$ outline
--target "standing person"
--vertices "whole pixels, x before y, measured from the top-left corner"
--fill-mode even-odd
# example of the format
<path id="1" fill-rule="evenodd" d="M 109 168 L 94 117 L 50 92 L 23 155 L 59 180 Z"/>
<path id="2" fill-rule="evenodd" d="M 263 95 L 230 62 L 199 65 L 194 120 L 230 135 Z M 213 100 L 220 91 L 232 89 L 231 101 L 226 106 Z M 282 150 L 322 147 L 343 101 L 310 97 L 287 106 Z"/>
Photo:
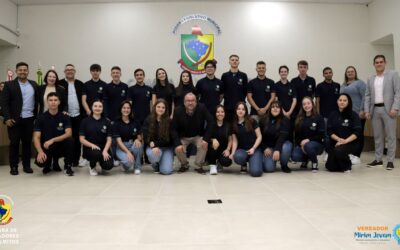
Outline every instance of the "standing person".
<path id="1" fill-rule="evenodd" d="M 92 64 L 90 67 L 90 73 L 92 77 L 91 80 L 87 81 L 84 85 L 82 93 L 82 104 L 85 110 L 86 114 L 86 116 L 90 116 L 92 104 L 94 100 L 100 100 L 105 104 L 107 104 L 108 100 L 106 93 L 106 89 L 107 85 L 105 82 L 100 79 L 101 70 L 101 66 L 98 64 Z M 107 114 L 107 108 L 108 107 L 104 106 L 104 113 Z"/>
<path id="2" fill-rule="evenodd" d="M 375 143 L 375 160 L 368 164 L 369 167 L 382 166 L 383 164 L 382 158 L 385 142 L 384 133 L 387 137 L 387 164 L 386 169 L 391 171 L 394 167 L 393 161 L 394 163 L 396 148 L 396 136 L 397 118 L 400 107 L 400 80 L 399 75 L 396 71 L 386 70 L 386 60 L 384 55 L 376 55 L 373 60 L 376 73 L 368 79 L 365 97 L 365 103 L 364 107 L 367 119 L 372 119 L 372 123 Z"/>
<path id="3" fill-rule="evenodd" d="M 297 96 L 297 104 L 294 113 L 296 117 L 300 109 L 301 109 L 302 103 L 303 98 L 307 96 L 312 98 L 313 99 L 315 95 L 316 82 L 314 78 L 310 76 L 307 75 L 308 69 L 308 62 L 304 60 L 300 60 L 297 65 L 299 73 L 298 77 L 292 79 L 291 82 L 296 88 Z"/>
<path id="4" fill-rule="evenodd" d="M 111 122 L 103 116 L 103 102 L 100 100 L 94 100 L 92 103 L 92 108 L 90 116 L 83 119 L 81 124 L 80 131 L 80 140 L 83 145 L 83 157 L 89 161 L 90 163 L 89 171 L 90 175 L 94 176 L 99 175 L 95 167 L 98 161 L 102 170 L 111 170 L 113 167 L 113 159 L 110 150 L 111 145 L 112 141 L 112 133 Z"/>
<path id="5" fill-rule="evenodd" d="M 197 167 L 196 171 L 201 174 L 205 174 L 203 167 L 204 162 L 212 134 L 212 129 L 215 124 L 211 115 L 203 104 L 198 104 L 196 97 L 193 93 L 188 93 L 184 98 L 184 106 L 177 107 L 175 116 L 173 117 L 172 124 L 172 136 L 175 148 L 175 152 L 181 164 L 181 166 L 177 173 L 186 172 L 190 166 L 186 154 L 187 146 L 191 144 L 195 145 L 197 148 L 195 163 Z"/>
<path id="6" fill-rule="evenodd" d="M 210 166 L 210 174 L 215 176 L 218 172 L 218 170 L 222 170 L 223 167 L 227 167 L 231 165 L 233 161 L 229 158 L 232 145 L 233 141 L 232 136 L 231 126 L 226 119 L 225 115 L 226 115 L 224 106 L 218 105 L 216 109 L 215 120 L 211 142 L 208 147 L 206 158 Z"/>
<path id="7" fill-rule="evenodd" d="M 274 81 L 266 77 L 266 63 L 263 61 L 259 61 L 256 65 L 257 77 L 249 82 L 247 92 L 247 98 L 251 106 L 251 110 L 250 114 L 253 116 L 261 116 L 265 115 L 271 104 L 275 100 L 276 94 L 275 86 Z"/>
<path id="8" fill-rule="evenodd" d="M 258 177 L 262 176 L 263 172 L 262 159 L 262 153 L 259 147 L 262 140 L 261 132 L 257 121 L 251 118 L 248 114 L 247 108 L 245 103 L 239 102 L 236 106 L 236 113 L 233 124 L 233 136 L 232 151 L 230 157 L 232 159 L 241 166 L 241 173 L 247 173 L 247 162 L 249 162 L 249 172 L 252 177 Z"/>
<path id="9" fill-rule="evenodd" d="M 51 171 L 61 172 L 61 168 L 53 163 L 53 169 L 51 167 L 52 160 L 57 160 L 61 157 L 65 157 L 64 171 L 66 175 L 73 176 L 72 165 L 73 144 L 71 124 L 69 117 L 58 110 L 60 103 L 60 97 L 56 92 L 52 92 L 46 95 L 46 99 L 48 110 L 39 115 L 34 125 L 33 141 L 35 148 L 38 153 L 35 162 L 39 167 L 43 168 L 43 174 L 47 174 Z"/>
<path id="10" fill-rule="evenodd" d="M 222 81 L 215 77 L 216 65 L 216 61 L 212 60 L 207 60 L 205 66 L 206 76 L 198 81 L 196 85 L 196 88 L 198 95 L 199 102 L 205 105 L 210 114 L 214 114 L 217 106 L 220 104 L 223 98 L 223 90 L 224 86 Z"/>
<path id="11" fill-rule="evenodd" d="M 331 139 L 328 150 L 328 158 L 326 163 L 326 167 L 329 171 L 336 172 L 350 172 L 352 168 L 352 164 L 349 155 L 354 153 L 359 150 L 358 140 L 357 140 L 361 132 L 361 122 L 358 114 L 352 110 L 352 100 L 348 94 L 341 94 L 337 100 L 338 110 L 331 113 L 329 117 L 327 126 L 328 134 Z"/>
<path id="12" fill-rule="evenodd" d="M 221 79 L 223 83 L 224 106 L 226 111 L 226 117 L 227 121 L 232 122 L 234 115 L 235 111 L 235 107 L 238 102 L 245 102 L 246 96 L 247 96 L 247 92 L 248 78 L 246 73 L 240 71 L 238 67 L 240 63 L 239 56 L 234 54 L 229 56 L 229 60 L 230 70 L 222 74 Z"/>
<path id="13" fill-rule="evenodd" d="M 132 114 L 132 106 L 129 100 L 124 100 L 120 105 L 120 111 L 118 115 L 119 117 L 114 123 L 113 127 L 114 129 L 114 138 L 116 138 L 117 147 L 116 150 L 116 154 L 122 163 L 122 167 L 124 171 L 133 170 L 136 175 L 140 175 L 142 166 L 141 164 L 141 160 L 143 152 L 143 147 L 141 129 L 141 125 L 136 120 Z"/>
<path id="14" fill-rule="evenodd" d="M 111 69 L 111 74 L 112 80 L 106 87 L 106 94 L 108 101 L 107 108 L 108 106 L 108 112 L 107 116 L 111 121 L 115 121 L 117 118 L 120 112 L 119 108 L 122 102 L 126 100 L 127 98 L 128 89 L 128 85 L 120 81 L 121 75 L 121 68 L 118 66 L 113 66 Z"/>
<path id="15" fill-rule="evenodd" d="M 301 168 L 307 168 L 308 159 L 312 164 L 312 172 L 318 172 L 318 161 L 317 156 L 323 153 L 324 148 L 323 141 L 325 134 L 325 126 L 323 118 L 319 115 L 313 102 L 311 98 L 307 96 L 303 98 L 302 102 L 302 108 L 296 120 L 295 125 L 295 139 L 296 145 L 292 153 L 292 160 L 296 162 L 302 161 Z"/>
<path id="16" fill-rule="evenodd" d="M 128 88 L 128 98 L 132 103 L 133 109 L 133 113 L 135 120 L 139 122 L 142 127 L 145 120 L 150 113 L 151 107 L 152 93 L 153 91 L 151 87 L 146 85 L 144 81 L 145 77 L 145 73 L 143 69 L 138 68 L 134 71 L 134 75 L 136 82 L 136 84 Z"/>
<path id="17" fill-rule="evenodd" d="M 279 101 L 274 101 L 271 105 L 267 113 L 260 121 L 260 128 L 262 135 L 262 140 L 260 148 L 263 153 L 263 172 L 274 172 L 276 168 L 276 162 L 280 160 L 281 170 L 286 173 L 290 173 L 291 169 L 287 166 L 291 155 L 292 149 L 292 142 L 288 141 L 290 128 L 290 122 L 288 118 L 284 116 L 282 107 Z"/>
<path id="18" fill-rule="evenodd" d="M 6 82 L 2 93 L 1 106 L 3 110 L 4 122 L 7 126 L 9 139 L 10 141 L 9 150 L 10 174 L 13 175 L 18 175 L 19 149 L 20 142 L 22 142 L 22 157 L 23 171 L 26 173 L 33 173 L 30 163 L 31 153 L 31 148 L 33 125 L 37 111 L 39 99 L 37 83 L 28 79 L 29 67 L 27 63 L 23 62 L 19 62 L 16 66 L 16 73 L 17 77 L 14 80 Z"/>
<path id="19" fill-rule="evenodd" d="M 196 96 L 197 94 L 197 92 L 194 86 L 192 76 L 190 72 L 186 70 L 183 70 L 180 76 L 180 81 L 178 86 L 175 91 L 176 91 L 175 104 L 176 107 L 185 105 L 183 100 L 185 95 L 190 92 L 195 94 Z"/>
<path id="20" fill-rule="evenodd" d="M 155 104 L 149 117 L 145 121 L 142 131 L 143 131 L 144 139 L 147 145 L 146 152 L 147 155 L 155 173 L 159 173 L 163 175 L 168 175 L 173 173 L 173 163 L 174 159 L 173 146 L 173 142 L 171 134 L 171 121 L 169 117 L 168 106 L 165 100 L 161 99 L 158 99 Z"/>
<path id="21" fill-rule="evenodd" d="M 2 90 L 3 92 L 5 82 L 0 82 L 0 120 L 3 120 L 4 119 L 1 105 L 2 101 L 1 102 L 2 95 L 1 97 Z"/>
<path id="22" fill-rule="evenodd" d="M 55 70 L 50 70 L 45 74 L 44 81 L 44 85 L 39 86 L 38 90 L 39 98 L 39 114 L 46 112 L 48 109 L 47 95 L 52 92 L 56 92 L 58 95 L 60 99 L 60 106 L 59 110 L 62 112 L 67 112 L 68 108 L 66 100 L 66 97 L 65 88 L 59 85 L 59 80 L 58 75 Z"/>
<path id="23" fill-rule="evenodd" d="M 168 104 L 168 110 L 170 110 L 170 116 L 171 120 L 174 115 L 175 103 L 174 104 L 175 92 L 175 88 L 173 84 L 169 83 L 167 72 L 162 68 L 158 68 L 156 71 L 156 85 L 153 87 L 152 102 L 153 107 L 157 100 L 161 98 L 165 100 Z"/>
<path id="24" fill-rule="evenodd" d="M 67 110 L 71 123 L 73 143 L 73 150 L 72 165 L 77 166 L 81 163 L 83 166 L 83 158 L 80 162 L 81 153 L 81 144 L 79 138 L 79 130 L 82 118 L 86 113 L 83 107 L 82 103 L 82 99 L 83 83 L 79 80 L 75 78 L 76 70 L 74 64 L 67 64 L 64 70 L 65 78 L 59 81 L 59 85 L 63 87 L 66 91 L 66 103 L 68 107 Z"/>
<path id="25" fill-rule="evenodd" d="M 341 86 L 340 92 L 348 94 L 351 98 L 352 102 L 353 111 L 357 113 L 361 120 L 361 131 L 358 138 L 358 142 L 359 148 L 354 154 L 355 155 L 350 155 L 350 159 L 353 165 L 361 163 L 360 157 L 363 150 L 364 144 L 364 130 L 366 121 L 364 109 L 365 93 L 366 89 L 366 85 L 364 81 L 358 79 L 356 67 L 352 66 L 348 66 L 345 71 L 344 82 Z"/>

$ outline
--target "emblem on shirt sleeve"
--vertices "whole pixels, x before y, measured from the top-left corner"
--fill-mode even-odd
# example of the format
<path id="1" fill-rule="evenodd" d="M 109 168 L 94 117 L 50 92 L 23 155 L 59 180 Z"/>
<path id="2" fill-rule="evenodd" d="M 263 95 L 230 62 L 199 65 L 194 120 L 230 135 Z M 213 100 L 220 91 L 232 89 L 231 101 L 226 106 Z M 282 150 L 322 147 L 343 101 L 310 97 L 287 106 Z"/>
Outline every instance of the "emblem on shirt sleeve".
<path id="1" fill-rule="evenodd" d="M 101 130 L 102 133 L 106 133 L 107 131 L 107 126 L 105 125 L 104 124 Z"/>
<path id="2" fill-rule="evenodd" d="M 63 122 L 62 124 L 61 121 L 58 125 L 57 130 L 60 131 L 64 130 Z"/>

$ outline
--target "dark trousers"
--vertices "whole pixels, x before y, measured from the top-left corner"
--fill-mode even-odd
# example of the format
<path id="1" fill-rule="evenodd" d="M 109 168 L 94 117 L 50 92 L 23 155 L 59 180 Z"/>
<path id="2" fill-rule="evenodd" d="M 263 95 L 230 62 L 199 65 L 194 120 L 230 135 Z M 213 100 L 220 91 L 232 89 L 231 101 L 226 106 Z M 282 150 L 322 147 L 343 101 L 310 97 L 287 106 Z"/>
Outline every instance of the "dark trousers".
<path id="1" fill-rule="evenodd" d="M 353 142 L 335 147 L 332 145 L 328 152 L 328 158 L 325 166 L 329 171 L 334 172 L 342 172 L 347 170 L 351 170 L 352 165 L 351 161 L 349 157 L 349 154 L 355 154 L 355 152 L 359 149 L 359 145 L 357 141 L 353 141 Z"/>
<path id="2" fill-rule="evenodd" d="M 46 167 L 50 168 L 52 161 L 52 160 L 57 159 L 57 160 L 62 157 L 64 157 L 64 161 L 65 163 L 64 168 L 70 167 L 72 166 L 73 150 L 74 140 L 71 138 L 69 138 L 65 140 L 60 142 L 56 142 L 53 144 L 47 149 L 45 149 L 43 145 L 41 145 L 43 150 L 47 157 L 46 161 L 43 163 L 39 163 L 35 161 L 35 164 L 42 168 Z"/>
<path id="3" fill-rule="evenodd" d="M 362 128 L 361 133 L 359 138 L 357 138 L 357 139 L 359 146 L 358 150 L 356 151 L 354 155 L 358 157 L 360 157 L 361 154 L 363 150 L 364 144 L 364 131 L 366 120 L 367 119 L 361 119 L 361 124 Z"/>
<path id="4" fill-rule="evenodd" d="M 22 163 L 24 168 L 30 167 L 31 153 L 31 145 L 32 141 L 33 129 L 34 117 L 29 118 L 25 118 L 18 120 L 16 124 L 12 127 L 8 127 L 8 136 L 10 141 L 9 156 L 10 167 L 14 168 L 18 168 L 19 158 L 19 146 L 22 141 Z"/>
<path id="5" fill-rule="evenodd" d="M 206 157 L 208 163 L 212 165 L 216 165 L 216 161 L 218 160 L 221 165 L 225 167 L 227 167 L 231 165 L 232 164 L 232 160 L 230 158 L 226 157 L 222 154 L 226 147 L 222 147 L 221 144 L 215 151 L 210 142 L 208 149 Z"/>
<path id="6" fill-rule="evenodd" d="M 82 120 L 82 116 L 80 115 L 76 117 L 70 117 L 71 124 L 72 130 L 73 145 L 73 149 L 72 162 L 74 166 L 78 165 L 81 154 L 81 144 L 79 138 L 79 133 L 80 125 Z"/>
<path id="7" fill-rule="evenodd" d="M 95 167 L 98 161 L 102 169 L 107 170 L 111 170 L 113 167 L 113 158 L 111 152 L 109 152 L 111 158 L 106 161 L 105 162 L 102 153 L 104 146 L 99 148 L 101 148 L 101 150 L 94 150 L 85 146 L 83 146 L 83 157 L 89 161 L 90 163 L 90 167 L 93 168 Z"/>

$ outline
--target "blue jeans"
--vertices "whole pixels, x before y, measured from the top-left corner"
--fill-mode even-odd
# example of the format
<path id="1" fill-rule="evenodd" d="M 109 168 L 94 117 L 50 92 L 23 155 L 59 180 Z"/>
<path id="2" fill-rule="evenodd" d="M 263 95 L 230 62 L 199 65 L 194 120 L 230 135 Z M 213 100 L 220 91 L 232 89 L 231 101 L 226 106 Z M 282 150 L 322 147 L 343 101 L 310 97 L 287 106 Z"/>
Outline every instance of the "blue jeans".
<path id="1" fill-rule="evenodd" d="M 256 149 L 253 155 L 249 156 L 246 151 L 247 150 L 241 149 L 237 149 L 233 157 L 235 162 L 240 165 L 245 165 L 248 160 L 249 164 L 249 172 L 252 177 L 258 177 L 262 176 L 263 173 L 262 154 L 260 149 Z"/>
<path id="2" fill-rule="evenodd" d="M 323 144 L 320 143 L 315 141 L 310 141 L 304 145 L 304 149 L 305 153 L 303 151 L 300 146 L 296 146 L 293 151 L 291 157 L 293 161 L 298 162 L 305 162 L 310 159 L 312 163 L 318 163 L 317 156 L 323 153 L 324 148 Z"/>
<path id="3" fill-rule="evenodd" d="M 128 159 L 127 154 L 118 147 L 117 146 L 116 153 L 116 154 L 122 164 L 124 168 L 124 169 L 128 170 L 133 164 L 135 170 L 136 169 L 141 169 L 141 160 L 143 153 L 143 147 L 138 148 L 133 144 L 134 143 L 129 141 L 127 142 L 123 142 L 127 149 L 132 153 L 134 157 L 134 161 L 133 163 L 128 161 Z"/>
<path id="4" fill-rule="evenodd" d="M 292 143 L 289 141 L 285 141 L 282 147 L 282 150 L 280 154 L 280 165 L 283 166 L 287 166 L 289 160 L 292 152 L 292 147 L 293 149 Z M 266 157 L 264 154 L 263 156 L 263 171 L 266 172 L 274 172 L 276 168 L 276 161 L 273 160 L 272 157 Z"/>
<path id="5" fill-rule="evenodd" d="M 173 165 L 174 157 L 173 148 L 165 147 L 163 147 L 159 148 L 161 152 L 159 156 L 154 156 L 151 148 L 147 146 L 146 150 L 146 153 L 150 162 L 153 166 L 157 163 L 159 163 L 160 173 L 164 175 L 168 175 L 173 173 Z"/>

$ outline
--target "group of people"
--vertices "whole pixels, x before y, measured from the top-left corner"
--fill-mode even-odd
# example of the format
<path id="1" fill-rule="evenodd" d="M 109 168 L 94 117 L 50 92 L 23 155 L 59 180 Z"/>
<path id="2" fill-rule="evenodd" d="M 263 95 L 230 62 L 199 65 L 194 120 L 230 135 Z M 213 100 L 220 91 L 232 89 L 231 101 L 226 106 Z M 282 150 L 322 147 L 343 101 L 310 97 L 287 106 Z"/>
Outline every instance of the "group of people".
<path id="1" fill-rule="evenodd" d="M 21 61 L 16 66 L 17 78 L 4 84 L 0 96 L 0 111 L 7 126 L 10 143 L 9 159 L 11 175 L 18 175 L 19 145 L 22 141 L 22 164 L 24 173 L 33 173 L 30 163 L 32 138 L 36 151 L 35 164 L 42 168 L 44 174 L 54 171 L 62 171 L 58 160 L 64 157 L 64 173 L 70 176 L 74 174 L 73 167 L 87 165 L 91 176 L 118 166 L 123 170 L 140 174 L 144 161 L 148 161 L 156 173 L 166 175 L 174 173 L 174 154 L 181 164 L 177 172 L 182 173 L 190 169 L 188 157 L 195 154 L 195 170 L 202 175 L 206 173 L 205 166 L 209 165 L 210 174 L 216 174 L 234 162 L 241 166 L 240 171 L 256 178 L 267 172 L 274 172 L 279 161 L 282 172 L 291 173 L 288 161 L 301 162 L 300 168 L 307 168 L 310 162 L 313 173 L 318 171 L 318 156 L 326 150 L 327 158 L 325 166 L 329 171 L 350 172 L 354 163 L 359 163 L 364 143 L 364 127 L 366 119 L 372 119 L 375 144 L 375 160 L 367 165 L 371 167 L 383 165 L 382 158 L 386 133 L 388 162 L 385 169 L 393 170 L 396 145 L 396 120 L 400 106 L 400 80 L 397 72 L 384 69 L 387 61 L 383 55 L 376 55 L 373 61 L 376 73 L 365 83 L 358 78 L 356 68 L 352 66 L 346 67 L 344 84 L 333 82 L 333 70 L 328 66 L 323 69 L 324 81 L 317 85 L 314 78 L 308 75 L 308 62 L 303 60 L 297 63 L 299 75 L 288 81 L 289 67 L 282 65 L 279 69 L 280 80 L 276 83 L 266 76 L 266 63 L 260 60 L 256 65 L 257 77 L 249 81 L 246 73 L 239 70 L 239 56 L 232 54 L 229 58 L 230 69 L 218 79 L 215 75 L 217 62 L 211 59 L 205 63 L 206 76 L 194 85 L 191 73 L 187 70 L 181 73 L 177 88 L 168 79 L 167 73 L 163 68 L 156 69 L 156 82 L 154 88 L 144 84 L 145 74 L 144 69 L 135 69 L 134 74 L 136 83 L 130 87 L 121 81 L 121 69 L 117 65 L 111 68 L 112 81 L 108 84 L 100 79 L 101 66 L 97 64 L 90 65 L 91 80 L 84 83 L 75 78 L 76 71 L 74 65 L 67 64 L 64 70 L 65 78 L 60 80 L 55 70 L 49 70 L 44 77 L 44 85 L 39 86 L 33 81 L 28 79 L 29 65 Z"/>

